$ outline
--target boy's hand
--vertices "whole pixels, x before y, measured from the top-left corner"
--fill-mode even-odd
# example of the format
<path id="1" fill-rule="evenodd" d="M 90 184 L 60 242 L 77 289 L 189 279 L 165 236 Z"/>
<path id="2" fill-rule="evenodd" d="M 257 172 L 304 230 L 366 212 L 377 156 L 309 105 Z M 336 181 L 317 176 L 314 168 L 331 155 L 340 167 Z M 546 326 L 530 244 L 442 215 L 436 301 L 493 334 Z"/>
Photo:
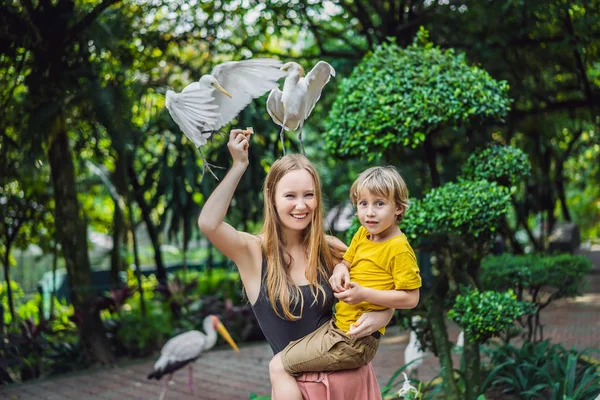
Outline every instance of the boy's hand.
<path id="1" fill-rule="evenodd" d="M 352 305 L 358 304 L 366 300 L 365 296 L 366 296 L 368 289 L 363 287 L 355 282 L 349 282 L 349 288 L 339 293 L 334 293 L 335 297 L 342 301 Z"/>
<path id="2" fill-rule="evenodd" d="M 330 285 L 333 291 L 337 293 L 342 292 L 350 287 L 350 282 L 349 271 L 347 267 L 343 263 L 339 263 L 335 267 L 331 276 L 329 280 Z"/>
<path id="3" fill-rule="evenodd" d="M 239 163 L 247 166 L 249 162 L 248 157 L 249 140 L 251 132 L 238 129 L 234 129 L 230 131 L 229 140 L 227 146 L 232 157 L 234 164 Z"/>

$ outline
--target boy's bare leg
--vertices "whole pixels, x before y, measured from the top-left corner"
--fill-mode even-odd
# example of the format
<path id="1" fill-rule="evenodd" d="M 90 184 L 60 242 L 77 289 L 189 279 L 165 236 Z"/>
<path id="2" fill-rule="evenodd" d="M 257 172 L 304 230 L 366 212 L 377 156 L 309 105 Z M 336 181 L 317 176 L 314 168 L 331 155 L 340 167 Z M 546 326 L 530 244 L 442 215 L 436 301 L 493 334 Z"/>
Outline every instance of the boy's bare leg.
<path id="1" fill-rule="evenodd" d="M 295 378 L 287 373 L 284 368 L 280 352 L 274 356 L 269 365 L 270 378 L 272 387 L 273 400 L 302 400 L 302 395 Z"/>

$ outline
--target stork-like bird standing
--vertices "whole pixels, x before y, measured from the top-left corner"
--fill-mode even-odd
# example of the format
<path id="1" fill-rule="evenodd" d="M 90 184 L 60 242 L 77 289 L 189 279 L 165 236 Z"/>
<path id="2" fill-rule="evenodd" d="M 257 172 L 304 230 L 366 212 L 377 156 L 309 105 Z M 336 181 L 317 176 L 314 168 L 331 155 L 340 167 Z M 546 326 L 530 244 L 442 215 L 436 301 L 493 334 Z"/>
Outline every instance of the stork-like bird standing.
<path id="1" fill-rule="evenodd" d="M 319 61 L 308 74 L 304 78 L 304 70 L 300 65 L 294 62 L 288 62 L 281 67 L 281 70 L 287 73 L 282 92 L 279 88 L 272 89 L 267 101 L 267 111 L 275 123 L 281 126 L 280 137 L 283 153 L 285 156 L 284 135 L 284 130 L 298 130 L 298 139 L 304 156 L 305 152 L 302 140 L 302 129 L 304 122 L 313 110 L 316 103 L 319 99 L 323 88 L 329 81 L 332 75 L 335 77 L 335 70 L 331 65 L 323 61 Z"/>
<path id="2" fill-rule="evenodd" d="M 188 385 L 191 392 L 194 393 L 193 380 L 193 363 L 200 357 L 202 353 L 212 348 L 216 344 L 217 338 L 217 332 L 239 353 L 239 349 L 219 319 L 219 318 L 213 315 L 208 315 L 203 322 L 204 333 L 195 330 L 189 331 L 174 337 L 167 342 L 163 347 L 161 351 L 161 355 L 154 365 L 154 370 L 148 375 L 147 379 L 153 379 L 160 380 L 162 376 L 168 375 L 168 379 L 164 383 L 159 399 L 163 400 L 168 388 L 168 383 L 171 379 L 174 372 L 188 365 Z"/>
<path id="3" fill-rule="evenodd" d="M 236 62 L 225 62 L 215 67 L 210 74 L 203 75 L 198 82 L 194 82 L 185 87 L 181 93 L 176 93 L 170 89 L 166 91 L 166 106 L 173 119 L 188 138 L 199 148 L 204 164 L 202 178 L 207 169 L 217 179 L 210 166 L 217 167 L 208 163 L 204 156 L 201 148 L 213 134 L 232 120 L 255 98 L 260 97 L 277 86 L 277 80 L 285 76 L 285 72 L 281 71 L 282 64 L 279 60 L 267 59 L 252 59 Z"/>

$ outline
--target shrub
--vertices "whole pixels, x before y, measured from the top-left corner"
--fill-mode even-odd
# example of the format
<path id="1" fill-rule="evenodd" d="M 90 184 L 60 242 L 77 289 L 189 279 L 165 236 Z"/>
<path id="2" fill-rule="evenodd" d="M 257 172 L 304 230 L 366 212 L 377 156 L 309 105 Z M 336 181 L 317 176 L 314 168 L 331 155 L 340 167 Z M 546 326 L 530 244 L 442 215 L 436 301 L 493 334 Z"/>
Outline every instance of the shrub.
<path id="1" fill-rule="evenodd" d="M 325 136 L 326 148 L 334 154 L 345 156 L 369 154 L 369 159 L 375 159 L 388 149 L 398 146 L 410 146 L 414 148 L 423 142 L 428 134 L 443 127 L 477 123 L 489 119 L 496 120 L 504 118 L 509 110 L 508 85 L 505 81 L 495 81 L 484 69 L 468 65 L 464 55 L 451 49 L 441 49 L 430 42 L 426 31 L 422 27 L 413 44 L 404 49 L 392 43 L 384 43 L 363 58 L 349 77 L 341 82 L 339 92 L 329 114 Z"/>
<path id="2" fill-rule="evenodd" d="M 471 290 L 463 294 L 457 296 L 454 306 L 448 313 L 449 318 L 453 319 L 465 332 L 465 337 L 472 342 L 484 343 L 492 337 L 498 336 L 511 327 L 516 319 L 524 314 L 533 312 L 534 306 L 530 303 L 517 300 L 515 294 L 510 290 L 504 293 L 492 291 L 479 292 L 478 290 Z"/>
<path id="3" fill-rule="evenodd" d="M 559 344 L 551 345 L 549 340 L 538 342 L 527 342 L 520 348 L 509 345 L 505 345 L 493 347 L 488 351 L 491 362 L 489 366 L 490 371 L 481 388 L 485 391 L 488 387 L 501 386 L 504 393 L 513 393 L 525 400 L 534 399 L 563 400 L 595 400 L 600 393 L 600 371 L 597 366 L 589 362 L 591 350 L 578 351 L 574 350 L 567 350 Z"/>
<path id="4" fill-rule="evenodd" d="M 495 231 L 496 225 L 509 209 L 510 203 L 510 196 L 507 189 L 491 182 L 481 180 L 472 182 L 466 181 L 455 183 L 448 183 L 441 187 L 433 189 L 421 200 L 414 201 L 408 210 L 403 226 L 404 231 L 413 242 L 418 243 L 432 236 L 439 235 L 459 235 L 467 243 L 476 239 L 489 240 L 491 233 Z"/>
<path id="5" fill-rule="evenodd" d="M 527 296 L 536 307 L 536 313 L 527 317 L 527 324 L 528 329 L 527 340 L 543 340 L 543 331 L 539 316 L 541 310 L 555 300 L 562 298 L 576 297 L 582 293 L 583 277 L 593 268 L 590 262 L 585 256 L 577 255 L 543 255 L 535 254 L 516 256 L 505 254 L 498 256 L 488 256 L 482 260 L 480 277 L 483 287 L 492 290 L 501 290 L 513 289 L 516 293 L 519 301 Z"/>
<path id="6" fill-rule="evenodd" d="M 507 187 L 514 186 L 523 181 L 531 174 L 531 166 L 529 162 L 528 157 L 522 150 L 511 146 L 493 146 L 471 155 L 463 166 L 461 177 L 464 180 L 479 180 L 483 179 Z"/>

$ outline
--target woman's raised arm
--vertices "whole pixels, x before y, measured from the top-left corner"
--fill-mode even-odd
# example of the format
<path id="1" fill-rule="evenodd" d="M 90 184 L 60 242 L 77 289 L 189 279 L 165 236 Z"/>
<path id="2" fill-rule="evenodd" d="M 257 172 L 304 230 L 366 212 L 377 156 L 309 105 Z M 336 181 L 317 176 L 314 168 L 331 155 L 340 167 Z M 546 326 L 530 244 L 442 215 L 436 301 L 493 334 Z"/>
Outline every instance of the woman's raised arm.
<path id="1" fill-rule="evenodd" d="M 250 243 L 256 241 L 255 237 L 244 232 L 238 231 L 224 221 L 225 216 L 236 188 L 249 163 L 248 156 L 249 138 L 246 132 L 239 129 L 231 130 L 227 145 L 233 160 L 232 166 L 228 173 L 206 201 L 201 211 L 198 222 L 200 229 L 215 247 L 234 262 L 241 269 L 246 269 L 251 254 Z"/>

